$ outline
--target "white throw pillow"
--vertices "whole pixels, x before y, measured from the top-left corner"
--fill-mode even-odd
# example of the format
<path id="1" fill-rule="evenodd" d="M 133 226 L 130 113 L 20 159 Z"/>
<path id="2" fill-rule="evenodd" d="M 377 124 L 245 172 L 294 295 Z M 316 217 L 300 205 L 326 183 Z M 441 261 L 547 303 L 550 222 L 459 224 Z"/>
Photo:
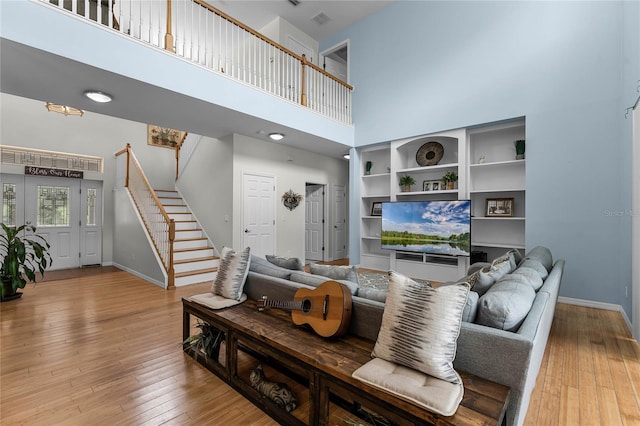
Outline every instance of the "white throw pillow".
<path id="1" fill-rule="evenodd" d="M 213 283 L 211 290 L 212 293 L 229 299 L 240 300 L 242 296 L 244 286 L 249 269 L 250 261 L 250 247 L 246 247 L 242 252 L 237 252 L 232 249 L 227 247 L 223 247 L 221 254 L 217 275 Z"/>
<path id="2" fill-rule="evenodd" d="M 453 361 L 455 357 L 462 316 L 469 291 L 469 284 L 465 282 L 434 288 L 426 284 L 417 282 L 394 271 L 390 271 L 389 287 L 381 326 L 372 356 L 417 370 L 434 377 L 454 383 L 461 383 L 461 379 L 453 367 Z"/>

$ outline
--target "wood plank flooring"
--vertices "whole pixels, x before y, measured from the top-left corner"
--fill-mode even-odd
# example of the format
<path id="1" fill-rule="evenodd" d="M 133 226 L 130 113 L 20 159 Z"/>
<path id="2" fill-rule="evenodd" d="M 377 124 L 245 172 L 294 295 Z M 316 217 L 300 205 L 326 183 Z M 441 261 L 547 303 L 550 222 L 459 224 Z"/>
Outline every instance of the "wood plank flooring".
<path id="1" fill-rule="evenodd" d="M 28 285 L 21 300 L 0 304 L 0 424 L 5 425 L 144 425 L 177 424 L 276 425 L 274 421 L 181 351 L 181 296 L 209 291 L 206 283 L 167 291 L 115 268 L 94 268 L 73 273 L 51 272 L 47 274 L 48 281 Z M 541 370 L 526 421 L 526 425 L 595 425 L 640 424 L 640 347 L 630 336 L 619 313 L 559 304 Z"/>

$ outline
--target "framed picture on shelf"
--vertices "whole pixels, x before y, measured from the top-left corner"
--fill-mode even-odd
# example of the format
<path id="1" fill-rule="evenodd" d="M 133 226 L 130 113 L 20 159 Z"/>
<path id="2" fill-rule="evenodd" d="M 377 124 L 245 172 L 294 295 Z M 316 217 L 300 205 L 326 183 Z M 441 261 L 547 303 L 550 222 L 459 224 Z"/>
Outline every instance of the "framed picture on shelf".
<path id="1" fill-rule="evenodd" d="M 438 191 L 442 189 L 440 186 L 440 181 L 431 181 L 431 190 L 434 191 Z"/>
<path id="2" fill-rule="evenodd" d="M 485 217 L 513 217 L 514 207 L 514 198 L 487 198 L 486 201 Z"/>
<path id="3" fill-rule="evenodd" d="M 373 202 L 372 205 L 371 212 L 371 216 L 381 216 L 382 214 L 382 202 Z"/>
<path id="4" fill-rule="evenodd" d="M 423 181 L 423 192 L 430 191 L 431 185 L 431 181 Z"/>

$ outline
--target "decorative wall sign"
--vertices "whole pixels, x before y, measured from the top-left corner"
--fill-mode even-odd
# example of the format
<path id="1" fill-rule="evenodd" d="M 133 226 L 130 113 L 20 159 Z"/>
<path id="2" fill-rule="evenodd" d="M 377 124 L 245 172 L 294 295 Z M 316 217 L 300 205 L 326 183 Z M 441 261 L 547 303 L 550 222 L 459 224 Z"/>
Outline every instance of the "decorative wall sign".
<path id="1" fill-rule="evenodd" d="M 31 175 L 53 177 L 58 177 L 79 179 L 83 179 L 83 171 L 61 169 L 49 168 L 30 166 L 25 166 L 25 175 Z"/>
<path id="2" fill-rule="evenodd" d="M 186 132 L 158 126 L 154 125 L 148 125 L 148 145 L 157 146 L 168 148 L 176 148 L 186 135 Z"/>
<path id="3" fill-rule="evenodd" d="M 291 210 L 295 209 L 299 204 L 302 199 L 301 195 L 295 193 L 290 189 L 289 191 L 284 193 L 282 197 L 282 201 L 285 207 Z"/>
<path id="4" fill-rule="evenodd" d="M 444 148 L 440 143 L 433 141 L 424 144 L 419 148 L 416 154 L 416 161 L 419 166 L 428 166 L 437 165 L 442 158 L 444 153 Z"/>

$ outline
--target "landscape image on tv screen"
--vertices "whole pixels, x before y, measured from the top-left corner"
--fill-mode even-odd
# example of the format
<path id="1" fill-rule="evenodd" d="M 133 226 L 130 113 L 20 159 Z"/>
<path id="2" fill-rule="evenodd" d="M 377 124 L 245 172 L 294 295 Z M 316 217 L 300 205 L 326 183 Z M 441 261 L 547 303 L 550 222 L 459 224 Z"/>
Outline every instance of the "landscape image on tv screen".
<path id="1" fill-rule="evenodd" d="M 458 200 L 454 201 L 422 201 L 400 202 L 386 202 L 382 204 L 382 221 L 381 244 L 383 249 L 454 256 L 469 256 L 471 243 L 470 233 L 471 229 L 470 200 Z"/>

